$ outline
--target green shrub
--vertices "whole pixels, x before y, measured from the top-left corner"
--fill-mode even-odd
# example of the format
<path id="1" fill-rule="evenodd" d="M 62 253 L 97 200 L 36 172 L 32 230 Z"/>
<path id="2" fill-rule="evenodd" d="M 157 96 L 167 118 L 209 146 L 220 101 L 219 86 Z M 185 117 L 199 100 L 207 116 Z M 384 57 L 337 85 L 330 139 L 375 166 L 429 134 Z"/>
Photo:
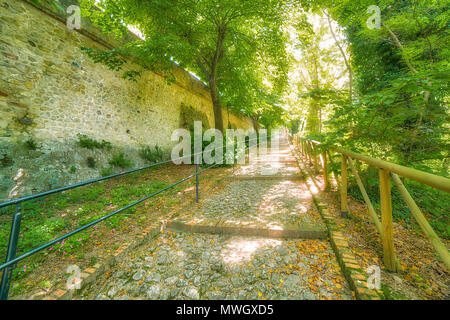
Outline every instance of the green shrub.
<path id="1" fill-rule="evenodd" d="M 109 176 L 113 174 L 114 172 L 113 168 L 111 167 L 102 167 L 101 174 L 102 177 Z"/>
<path id="2" fill-rule="evenodd" d="M 4 167 L 8 167 L 13 165 L 14 163 L 13 159 L 7 154 L 6 154 L 1 155 L 0 153 L 0 166 Z"/>
<path id="3" fill-rule="evenodd" d="M 87 166 L 90 168 L 96 168 L 96 162 L 94 158 L 92 157 L 88 157 L 87 160 Z"/>
<path id="4" fill-rule="evenodd" d="M 71 173 L 75 173 L 77 170 L 78 169 L 74 166 L 71 166 L 70 171 Z"/>
<path id="5" fill-rule="evenodd" d="M 32 150 L 36 150 L 37 148 L 38 147 L 36 142 L 31 138 L 27 139 L 24 143 L 24 145 L 27 149 Z"/>
<path id="6" fill-rule="evenodd" d="M 141 158 L 151 163 L 161 162 L 164 158 L 164 154 L 162 149 L 157 145 L 154 148 L 147 146 L 141 150 L 140 150 L 139 154 Z"/>
<path id="7" fill-rule="evenodd" d="M 227 164 L 226 153 L 227 143 L 228 139 L 226 134 L 224 134 L 221 144 L 222 158 L 223 158 L 222 162 L 224 163 L 214 165 L 214 167 L 225 167 L 233 165 L 231 164 Z M 244 146 L 240 149 L 235 138 L 234 145 L 234 158 L 237 162 L 239 155 L 244 154 L 249 151 L 247 149 L 249 146 L 249 137 L 245 137 L 245 141 Z M 192 158 L 191 160 L 194 164 L 196 153 L 195 155 L 194 142 L 193 138 L 191 140 L 191 153 Z M 213 138 L 212 141 L 202 141 L 202 152 L 211 144 L 215 142 L 215 138 Z M 202 162 L 201 167 L 209 167 L 212 165 Z M 213 158 L 215 155 L 215 150 L 211 154 Z M 191 136 L 194 137 L 194 133 L 195 132 L 191 131 Z M 205 134 L 203 132 L 202 136 Z"/>
<path id="8" fill-rule="evenodd" d="M 86 135 L 82 134 L 77 134 L 78 140 L 78 145 L 84 148 L 91 149 L 105 149 L 110 150 L 113 148 L 112 147 L 111 143 L 104 140 L 100 142 L 90 138 Z"/>
<path id="9" fill-rule="evenodd" d="M 126 168 L 130 167 L 132 166 L 132 162 L 128 159 L 126 158 L 124 153 L 121 153 L 117 155 L 114 155 L 112 159 L 109 162 L 110 165 L 115 167 Z"/>

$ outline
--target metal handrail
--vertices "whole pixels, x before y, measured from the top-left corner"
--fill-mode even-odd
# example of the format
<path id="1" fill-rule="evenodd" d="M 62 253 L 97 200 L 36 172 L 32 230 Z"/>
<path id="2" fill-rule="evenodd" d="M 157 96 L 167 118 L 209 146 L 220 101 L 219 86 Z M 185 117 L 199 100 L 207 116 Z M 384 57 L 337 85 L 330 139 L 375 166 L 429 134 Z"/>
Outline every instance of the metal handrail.
<path id="1" fill-rule="evenodd" d="M 45 244 L 40 246 L 25 253 L 7 262 L 0 265 L 0 271 L 7 267 L 24 259 L 65 239 L 84 230 L 105 220 L 112 216 L 117 214 L 143 202 L 148 199 L 161 193 L 179 184 L 188 180 L 197 174 L 192 174 L 179 181 L 155 192 L 141 199 L 134 202 L 111 213 L 95 220 L 83 226 L 50 241 Z"/>
<path id="2" fill-rule="evenodd" d="M 8 296 L 12 273 L 16 263 L 45 249 L 57 243 L 91 227 L 119 213 L 139 204 L 192 178 L 196 176 L 196 202 L 198 202 L 199 175 L 218 164 L 213 164 L 202 170 L 199 170 L 199 164 L 196 162 L 196 168 L 194 173 L 170 185 L 128 205 L 97 219 L 48 242 L 15 258 L 22 214 L 21 206 L 23 202 L 76 188 L 98 182 L 144 170 L 153 167 L 175 161 L 203 154 L 203 151 L 172 160 L 165 161 L 139 168 L 95 179 L 85 181 L 75 184 L 12 200 L 0 204 L 0 208 L 16 205 L 16 211 L 13 217 L 7 253 L 6 262 L 0 265 L 0 271 L 4 270 L 0 287 L 0 300 L 6 300 Z M 247 140 L 250 142 L 259 138 Z M 245 152 L 250 146 L 245 146 Z M 227 146 L 222 146 L 221 150 Z M 256 146 L 260 145 L 257 142 Z M 233 158 L 233 163 L 236 161 Z"/>
<path id="3" fill-rule="evenodd" d="M 113 178 L 137 172 L 172 162 L 179 160 L 196 156 L 204 153 L 202 152 L 198 152 L 182 157 L 165 161 L 134 169 L 127 171 L 125 171 L 107 176 L 93 179 L 87 180 L 71 185 L 53 189 L 30 195 L 14 199 L 1 203 L 0 204 L 0 208 L 2 208 L 43 197 L 53 194 L 73 189 L 84 186 L 103 181 Z M 250 139 L 247 141 L 254 141 L 258 139 Z M 222 149 L 226 147 L 224 146 L 219 148 Z"/>
<path id="4" fill-rule="evenodd" d="M 172 162 L 172 160 L 168 160 L 163 162 L 157 163 L 151 165 L 122 172 L 103 177 L 88 180 L 80 182 L 75 184 L 54 189 L 14 199 L 6 202 L 0 203 L 0 208 L 18 204 L 27 201 L 32 200 L 43 197 L 53 194 L 73 189 L 91 184 L 99 182 L 120 176 L 126 175 L 137 172 L 157 166 L 165 164 Z"/>
<path id="5" fill-rule="evenodd" d="M 8 268 L 3 272 L 1 285 L 0 288 L 0 299 L 3 300 L 7 299 L 12 272 L 16 263 L 45 249 L 57 243 L 91 227 L 115 215 L 141 203 L 159 194 L 172 188 L 177 185 L 182 183 L 190 179 L 195 176 L 197 177 L 197 189 L 198 187 L 198 176 L 207 169 L 198 172 L 198 164 L 196 167 L 196 173 L 190 175 L 137 201 L 108 214 L 82 226 L 31 250 L 17 257 L 15 255 L 20 227 L 21 213 L 21 202 L 17 206 L 16 214 L 14 214 L 7 254 L 6 262 L 0 265 L 0 271 Z"/>

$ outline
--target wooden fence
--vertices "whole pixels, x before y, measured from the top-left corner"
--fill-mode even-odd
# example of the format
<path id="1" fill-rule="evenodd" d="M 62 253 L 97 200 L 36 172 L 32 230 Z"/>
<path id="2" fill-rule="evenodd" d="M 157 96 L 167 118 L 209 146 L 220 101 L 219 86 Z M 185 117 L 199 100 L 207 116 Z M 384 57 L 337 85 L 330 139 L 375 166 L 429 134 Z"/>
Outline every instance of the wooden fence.
<path id="1" fill-rule="evenodd" d="M 322 172 L 324 180 L 324 188 L 329 189 L 328 160 L 332 163 L 331 151 L 340 154 L 341 166 L 340 177 L 333 171 L 339 188 L 341 207 L 341 215 L 345 218 L 348 214 L 348 199 L 347 195 L 348 183 L 348 166 L 352 172 L 366 204 L 370 215 L 382 239 L 383 247 L 383 259 L 386 269 L 393 272 L 400 270 L 400 264 L 395 254 L 393 234 L 392 217 L 391 180 L 398 189 L 401 196 L 409 208 L 412 214 L 438 254 L 442 259 L 448 270 L 450 270 L 450 255 L 445 245 L 434 231 L 399 177 L 407 178 L 450 193 L 450 179 L 403 166 L 336 147 L 323 147 L 319 141 L 303 139 L 295 134 L 292 138 L 293 143 L 313 166 L 316 173 Z M 369 197 L 354 162 L 359 161 L 378 168 L 379 172 L 380 203 L 381 211 L 381 223 Z"/>

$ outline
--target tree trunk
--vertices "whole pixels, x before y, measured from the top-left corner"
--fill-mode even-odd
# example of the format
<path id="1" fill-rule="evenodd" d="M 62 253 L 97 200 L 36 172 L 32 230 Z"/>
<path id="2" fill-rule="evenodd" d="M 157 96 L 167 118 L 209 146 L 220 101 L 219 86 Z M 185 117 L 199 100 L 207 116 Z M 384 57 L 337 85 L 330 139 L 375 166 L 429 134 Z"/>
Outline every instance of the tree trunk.
<path id="1" fill-rule="evenodd" d="M 308 134 L 315 134 L 320 133 L 321 121 L 320 108 L 321 110 L 320 102 L 313 96 L 310 100 L 310 104 L 308 112 L 306 130 Z M 317 58 L 314 58 L 314 71 L 312 87 L 316 90 L 318 90 L 320 86 L 319 83 L 319 76 L 318 63 Z"/>
<path id="2" fill-rule="evenodd" d="M 321 134 L 322 128 L 322 109 L 320 105 L 319 107 L 319 134 Z"/>
<path id="3" fill-rule="evenodd" d="M 222 109 L 219 98 L 217 90 L 216 78 L 211 78 L 210 83 L 210 92 L 212 100 L 215 124 L 215 128 L 220 131 L 222 132 L 224 131 L 223 124 L 223 120 Z"/>
<path id="4" fill-rule="evenodd" d="M 208 79 L 208 84 L 213 106 L 214 120 L 214 127 L 223 133 L 224 131 L 222 108 L 220 101 L 217 85 L 217 71 L 218 65 L 223 56 L 224 51 L 223 47 L 225 38 L 226 30 L 226 25 L 218 25 L 217 30 L 218 34 L 217 35 L 216 46 L 214 54 L 211 60 L 209 60 L 205 57 L 199 57 L 195 62 L 204 74 L 205 78 Z"/>
<path id="5" fill-rule="evenodd" d="M 251 118 L 252 120 L 253 127 L 258 136 L 259 136 L 259 129 L 258 118 L 254 117 Z"/>
<path id="6" fill-rule="evenodd" d="M 211 66 L 211 72 L 209 80 L 209 84 L 211 96 L 213 104 L 214 117 L 215 121 L 215 128 L 223 133 L 223 121 L 222 110 L 221 106 L 218 92 L 217 87 L 217 70 L 219 61 L 222 59 L 223 53 L 223 47 L 225 38 L 226 28 L 224 25 L 218 25 L 218 35 L 217 39 L 215 52 Z"/>
<path id="7" fill-rule="evenodd" d="M 306 132 L 309 134 L 315 134 L 319 133 L 319 125 L 320 127 L 319 120 L 319 108 L 316 102 L 312 101 L 309 108 L 308 113 L 306 124 Z"/>

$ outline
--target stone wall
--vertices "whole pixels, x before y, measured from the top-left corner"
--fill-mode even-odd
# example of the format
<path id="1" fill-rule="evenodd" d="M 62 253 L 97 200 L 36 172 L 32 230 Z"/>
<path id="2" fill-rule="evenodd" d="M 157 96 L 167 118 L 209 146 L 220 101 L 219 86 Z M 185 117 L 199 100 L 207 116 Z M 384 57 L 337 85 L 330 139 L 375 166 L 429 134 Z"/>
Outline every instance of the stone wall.
<path id="1" fill-rule="evenodd" d="M 136 82 L 122 79 L 120 73 L 108 70 L 104 65 L 94 63 L 81 51 L 79 47 L 110 48 L 116 45 L 117 41 L 103 35 L 83 20 L 81 31 L 66 28 L 64 14 L 56 13 L 42 0 L 43 6 L 39 8 L 26 1 L 16 0 L 0 0 L 0 201 L 5 199 L 15 184 L 13 179 L 21 167 L 26 173 L 25 181 L 17 195 L 24 195 L 98 176 L 102 167 L 107 167 L 111 156 L 124 151 L 135 167 L 145 163 L 138 155 L 138 150 L 147 145 L 158 145 L 168 149 L 174 144 L 169 140 L 174 129 L 179 128 L 181 104 L 189 105 L 204 113 L 212 126 L 214 119 L 210 96 L 204 85 L 184 70 L 175 68 L 176 82 L 169 86 L 163 77 L 155 73 L 147 72 Z M 89 150 L 76 145 L 78 133 L 87 135 L 95 140 L 112 142 L 112 150 Z M 230 115 L 230 122 L 234 128 L 251 128 L 251 120 Z M 31 138 L 38 144 L 35 150 L 25 147 L 24 142 Z M 95 158 L 96 168 L 87 168 L 87 157 Z M 223 111 L 226 128 L 228 124 L 228 113 Z"/>

